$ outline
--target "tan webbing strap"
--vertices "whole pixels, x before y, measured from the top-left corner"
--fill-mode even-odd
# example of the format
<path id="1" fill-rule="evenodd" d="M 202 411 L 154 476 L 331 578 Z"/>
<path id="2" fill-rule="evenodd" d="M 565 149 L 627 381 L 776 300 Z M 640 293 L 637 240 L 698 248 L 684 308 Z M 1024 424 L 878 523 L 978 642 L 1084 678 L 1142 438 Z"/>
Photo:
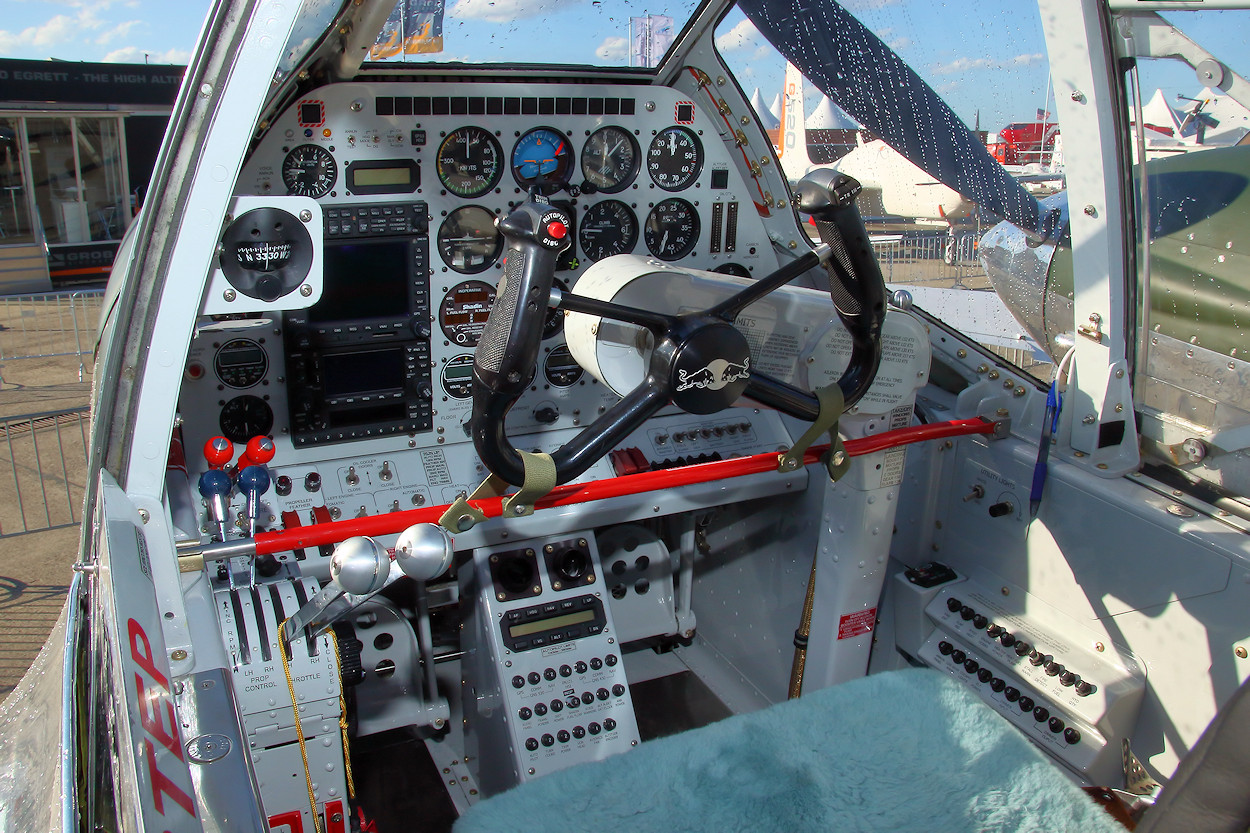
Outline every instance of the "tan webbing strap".
<path id="1" fill-rule="evenodd" d="M 532 514 L 534 503 L 539 499 L 549 493 L 555 488 L 557 481 L 556 467 L 552 457 L 545 453 L 534 453 L 519 451 L 524 467 L 524 482 L 519 491 L 505 499 L 503 503 L 503 513 L 505 517 L 519 517 Z"/>
<path id="2" fill-rule="evenodd" d="M 505 498 L 502 507 L 504 517 L 522 517 L 532 514 L 534 503 L 554 489 L 557 481 L 557 471 L 553 460 L 549 454 L 518 451 L 524 465 L 524 482 L 518 492 Z M 459 495 L 439 520 L 439 524 L 453 534 L 466 531 L 489 518 L 468 501 L 502 497 L 510 487 L 508 483 L 495 475 L 491 475 L 470 495 Z"/>
<path id="3" fill-rule="evenodd" d="M 844 475 L 849 466 L 849 458 L 838 432 L 838 424 L 843 411 L 844 401 L 843 393 L 838 385 L 833 384 L 814 392 L 819 402 L 819 412 L 816 419 L 788 451 L 778 455 L 778 470 L 782 472 L 798 471 L 802 466 L 805 451 L 824 434 L 828 432 L 831 442 L 831 453 L 825 461 L 830 477 L 835 481 Z"/>

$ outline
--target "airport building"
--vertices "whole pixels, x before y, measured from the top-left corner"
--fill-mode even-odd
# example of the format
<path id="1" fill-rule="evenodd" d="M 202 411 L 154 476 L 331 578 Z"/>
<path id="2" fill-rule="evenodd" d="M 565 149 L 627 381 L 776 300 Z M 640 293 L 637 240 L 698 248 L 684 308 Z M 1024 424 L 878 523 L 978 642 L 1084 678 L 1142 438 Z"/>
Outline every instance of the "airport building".
<path id="1" fill-rule="evenodd" d="M 0 59 L 0 293 L 35 292 L 79 283 L 96 282 L 106 279 L 122 235 L 142 202 L 185 67 L 178 66 L 89 63 Z"/>

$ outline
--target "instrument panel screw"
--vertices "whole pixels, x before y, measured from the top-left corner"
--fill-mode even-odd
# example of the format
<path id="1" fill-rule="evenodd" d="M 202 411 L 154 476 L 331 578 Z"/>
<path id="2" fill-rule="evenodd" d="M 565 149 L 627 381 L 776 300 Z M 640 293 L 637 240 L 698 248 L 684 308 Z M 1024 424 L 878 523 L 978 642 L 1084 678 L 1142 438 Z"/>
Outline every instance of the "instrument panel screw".
<path id="1" fill-rule="evenodd" d="M 846 459 L 845 451 L 839 450 L 832 455 L 832 461 L 835 466 L 839 466 L 843 464 Z"/>
<path id="2" fill-rule="evenodd" d="M 150 515 L 148 510 L 142 508 L 137 511 L 143 524 L 149 523 L 150 519 Z"/>
<path id="3" fill-rule="evenodd" d="M 1017 386 L 1013 392 L 1013 395 L 1017 397 L 1023 397 L 1026 393 L 1026 389 L 1022 386 Z"/>
<path id="4" fill-rule="evenodd" d="M 991 370 L 987 375 L 987 378 L 991 380 L 995 380 L 1000 377 L 999 371 L 995 370 Z"/>
<path id="5" fill-rule="evenodd" d="M 170 657 L 172 661 L 179 662 L 186 660 L 188 655 L 186 650 L 181 649 L 177 649 L 171 652 Z"/>
<path id="6" fill-rule="evenodd" d="M 982 363 L 983 364 L 978 365 L 976 369 L 976 373 L 983 374 L 987 373 L 989 368 L 986 364 Z"/>
<path id="7" fill-rule="evenodd" d="M 656 108 L 656 104 L 652 101 L 645 102 L 644 108 L 649 112 L 654 112 Z M 531 772 L 532 775 L 532 769 Z"/>
<path id="8" fill-rule="evenodd" d="M 1078 90 L 1073 90 L 1071 93 L 1071 100 L 1078 103 L 1082 103 L 1084 100 L 1084 95 Z"/>
<path id="9" fill-rule="evenodd" d="M 299 290 L 301 296 L 306 297 L 310 297 L 313 293 L 313 289 L 311 285 L 307 284 L 302 284 Z"/>
<path id="10" fill-rule="evenodd" d="M 1124 409 L 1123 403 L 1117 403 L 1114 408 L 1115 413 L 1122 413 Z"/>
<path id="11" fill-rule="evenodd" d="M 545 553 L 550 554 L 554 552 L 554 546 L 549 544 L 543 547 Z"/>
<path id="12" fill-rule="evenodd" d="M 1010 378 L 1006 378 L 1003 383 L 1003 387 L 1006 389 L 1010 389 L 1015 385 L 1015 381 Z"/>
<path id="13" fill-rule="evenodd" d="M 1123 378 L 1125 373 L 1123 369 L 1116 369 L 1115 374 L 1116 378 L 1119 379 Z"/>
<path id="14" fill-rule="evenodd" d="M 1000 591 L 1003 596 L 1010 596 L 1010 588 L 1006 586 L 1003 586 Z"/>
<path id="15" fill-rule="evenodd" d="M 301 221 L 307 223 L 312 220 L 312 213 L 309 209 L 300 210 L 299 217 Z"/>
<path id="16" fill-rule="evenodd" d="M 1243 659 L 1247 658 L 1248 653 L 1246 648 L 1242 646 L 1238 646 L 1235 650 L 1236 657 Z"/>
<path id="17" fill-rule="evenodd" d="M 1100 642 L 1096 642 L 1094 646 L 1095 650 L 1099 652 L 1105 652 L 1105 647 L 1104 643 Z"/>
<path id="18" fill-rule="evenodd" d="M 997 408 L 996 411 L 996 415 L 1000 417 L 1005 417 L 1009 416 L 1010 412 L 1007 408 Z"/>
<path id="19" fill-rule="evenodd" d="M 1083 213 L 1091 217 L 1097 217 L 1097 210 L 1095 206 L 1091 204 L 1087 204 L 1083 209 Z"/>
<path id="20" fill-rule="evenodd" d="M 200 86 L 199 92 L 200 96 L 204 98 L 208 98 L 212 95 L 213 91 L 212 85 L 208 83 L 205 83 Z"/>
<path id="21" fill-rule="evenodd" d="M 957 350 L 957 357 L 962 359 L 967 357 L 968 354 L 966 349 L 961 348 Z"/>
<path id="22" fill-rule="evenodd" d="M 1086 425 L 1093 425 L 1096 421 L 1096 416 L 1093 414 L 1088 414 L 1082 418 L 1082 423 Z"/>
<path id="23" fill-rule="evenodd" d="M 234 289 L 226 289 L 223 293 L 223 299 L 227 302 L 234 302 L 237 296 Z"/>

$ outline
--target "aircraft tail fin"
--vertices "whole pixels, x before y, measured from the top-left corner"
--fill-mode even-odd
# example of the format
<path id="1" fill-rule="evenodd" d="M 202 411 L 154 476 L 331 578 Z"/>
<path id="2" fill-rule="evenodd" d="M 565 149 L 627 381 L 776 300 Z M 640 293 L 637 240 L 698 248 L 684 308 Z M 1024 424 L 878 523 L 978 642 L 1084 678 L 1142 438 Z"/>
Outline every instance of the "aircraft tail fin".
<path id="1" fill-rule="evenodd" d="M 813 164 L 808 154 L 805 124 L 806 112 L 804 98 L 804 78 L 800 71 L 791 63 L 787 62 L 785 79 L 781 101 L 781 122 L 778 154 L 783 170 L 789 179 L 796 181 L 808 172 Z"/>

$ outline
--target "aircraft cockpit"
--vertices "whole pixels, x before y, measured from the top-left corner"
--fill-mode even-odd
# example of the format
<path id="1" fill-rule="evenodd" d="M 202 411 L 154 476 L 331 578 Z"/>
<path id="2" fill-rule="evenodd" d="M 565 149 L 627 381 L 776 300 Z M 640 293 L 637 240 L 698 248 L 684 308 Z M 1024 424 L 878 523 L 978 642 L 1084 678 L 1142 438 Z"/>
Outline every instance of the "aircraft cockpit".
<path id="1" fill-rule="evenodd" d="M 84 559 L 61 649 L 95 674 L 66 673 L 66 704 L 100 731 L 78 735 L 62 829 L 489 830 L 526 816 L 553 829 L 810 828 L 814 820 L 902 830 L 824 774 L 925 762 L 949 796 L 936 825 L 972 829 L 1116 829 L 1082 788 L 1143 819 L 1250 672 L 1244 614 L 1250 570 L 1244 462 L 1239 224 L 1245 219 L 1250 92 L 1226 40 L 1247 21 L 1231 4 L 1053 0 L 1025 10 L 857 0 L 686 2 L 653 12 L 606 2 L 218 2 L 209 15 L 143 210 L 119 253 L 102 332 Z M 777 774 L 820 810 L 783 814 Z"/>

